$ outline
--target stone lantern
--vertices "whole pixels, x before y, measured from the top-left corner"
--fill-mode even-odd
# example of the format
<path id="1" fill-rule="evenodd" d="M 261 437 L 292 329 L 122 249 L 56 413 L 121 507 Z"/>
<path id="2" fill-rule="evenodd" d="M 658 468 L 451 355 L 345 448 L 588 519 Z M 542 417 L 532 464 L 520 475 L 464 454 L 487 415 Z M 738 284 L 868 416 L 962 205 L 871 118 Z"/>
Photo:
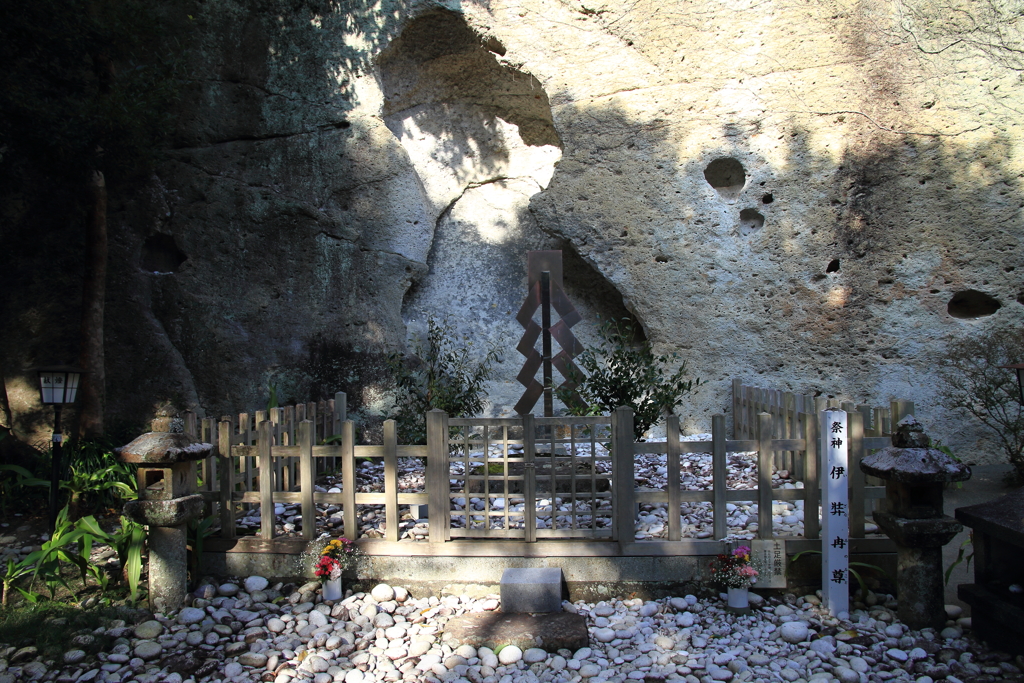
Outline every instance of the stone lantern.
<path id="1" fill-rule="evenodd" d="M 208 456 L 213 447 L 183 433 L 152 432 L 143 435 L 117 451 L 122 462 L 138 464 L 137 474 L 139 498 L 124 505 L 124 514 L 139 523 L 149 525 L 149 585 L 150 607 L 156 611 L 171 612 L 180 608 L 187 592 L 187 521 L 201 516 L 204 508 L 204 498 L 195 492 L 196 461 Z"/>
<path id="2" fill-rule="evenodd" d="M 897 545 L 897 569 L 898 617 L 913 630 L 929 627 L 941 629 L 945 623 L 942 548 L 964 527 L 952 518 L 943 514 L 943 488 L 946 483 L 970 479 L 970 468 L 931 446 L 930 439 L 912 415 L 900 421 L 892 438 L 892 445 L 864 458 L 860 465 L 864 472 L 885 480 L 887 509 L 874 512 L 873 517 L 878 525 Z"/>

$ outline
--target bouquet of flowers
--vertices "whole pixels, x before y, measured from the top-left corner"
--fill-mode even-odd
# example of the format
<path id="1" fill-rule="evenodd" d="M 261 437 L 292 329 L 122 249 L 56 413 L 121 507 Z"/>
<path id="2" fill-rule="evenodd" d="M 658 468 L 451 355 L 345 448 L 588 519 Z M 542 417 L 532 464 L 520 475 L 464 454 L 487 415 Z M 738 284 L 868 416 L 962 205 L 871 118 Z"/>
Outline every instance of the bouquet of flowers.
<path id="1" fill-rule="evenodd" d="M 759 574 L 751 557 L 751 549 L 747 546 L 740 546 L 728 554 L 719 554 L 710 564 L 711 578 L 713 582 L 729 588 L 747 588 L 755 583 Z"/>
<path id="2" fill-rule="evenodd" d="M 316 557 L 314 564 L 314 573 L 321 581 L 334 580 L 341 578 L 342 571 L 350 565 L 356 552 L 353 542 L 343 537 L 332 539 L 325 544 Z M 327 535 L 323 535 L 313 543 L 321 544 Z"/>

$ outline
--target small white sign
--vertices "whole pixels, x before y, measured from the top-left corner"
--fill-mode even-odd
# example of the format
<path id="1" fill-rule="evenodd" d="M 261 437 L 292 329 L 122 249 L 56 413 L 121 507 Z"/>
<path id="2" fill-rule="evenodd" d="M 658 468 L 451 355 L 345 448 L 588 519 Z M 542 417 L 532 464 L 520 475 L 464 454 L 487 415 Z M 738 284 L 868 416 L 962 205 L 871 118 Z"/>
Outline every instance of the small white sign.
<path id="1" fill-rule="evenodd" d="M 757 560 L 759 575 L 754 589 L 769 588 L 786 588 L 786 564 L 787 560 L 785 539 L 780 538 L 772 539 L 753 539 L 751 542 L 752 559 Z"/>
<path id="2" fill-rule="evenodd" d="M 822 479 L 822 522 L 821 527 L 823 604 L 833 616 L 849 611 L 849 514 L 848 429 L 847 412 L 839 410 L 828 410 L 821 413 L 822 459 L 821 475 Z"/>

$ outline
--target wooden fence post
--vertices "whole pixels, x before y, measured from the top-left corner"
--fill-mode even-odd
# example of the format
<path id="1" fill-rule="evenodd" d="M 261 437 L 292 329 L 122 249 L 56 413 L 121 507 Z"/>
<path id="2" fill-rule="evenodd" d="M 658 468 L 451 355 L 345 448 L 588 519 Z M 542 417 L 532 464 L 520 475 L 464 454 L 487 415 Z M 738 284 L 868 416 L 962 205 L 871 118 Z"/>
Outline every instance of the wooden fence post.
<path id="1" fill-rule="evenodd" d="M 207 458 L 203 459 L 200 472 L 201 472 L 202 482 L 201 490 L 208 491 L 213 491 L 218 489 L 216 482 L 216 447 Z M 203 442 L 214 444 L 217 437 L 217 422 L 212 418 L 205 418 L 201 424 L 201 433 L 200 438 Z"/>
<path id="2" fill-rule="evenodd" d="M 309 420 L 303 420 L 299 426 L 298 442 L 299 447 L 301 504 L 303 531 L 303 539 L 310 541 L 316 537 L 316 510 L 314 500 L 314 489 L 315 485 L 314 472 L 314 466 L 312 453 L 315 425 Z"/>
<path id="3" fill-rule="evenodd" d="M 894 400 L 890 402 L 891 418 L 891 428 L 894 433 L 900 420 L 903 420 L 906 416 L 914 414 L 915 408 L 914 401 Z"/>
<path id="4" fill-rule="evenodd" d="M 668 499 L 668 541 L 677 541 L 681 540 L 681 526 L 680 509 L 681 505 L 680 484 L 680 458 L 681 452 L 679 426 L 679 417 L 673 414 L 667 417 L 666 422 L 667 477 Z"/>
<path id="5" fill-rule="evenodd" d="M 760 413 L 757 417 L 756 439 L 758 444 L 758 539 L 769 539 L 773 537 L 772 509 L 773 505 L 772 482 L 771 476 L 772 472 L 773 452 L 771 447 L 772 429 L 772 416 L 767 413 Z"/>
<path id="6" fill-rule="evenodd" d="M 426 413 L 427 448 L 428 452 L 427 463 L 425 470 L 425 480 L 428 496 L 429 542 L 438 543 L 448 540 L 451 520 L 449 486 L 448 424 L 447 415 L 444 411 L 433 409 Z"/>
<path id="7" fill-rule="evenodd" d="M 871 406 L 862 404 L 857 405 L 857 410 L 862 416 L 862 423 L 865 436 L 874 436 L 873 432 L 874 426 L 872 420 L 872 411 Z"/>
<path id="8" fill-rule="evenodd" d="M 801 414 L 803 437 L 805 441 L 804 476 L 803 480 L 804 484 L 804 538 L 809 539 L 818 539 L 820 535 L 820 521 L 819 517 L 820 497 L 819 465 L 818 442 L 818 414 L 808 413 Z"/>
<path id="9" fill-rule="evenodd" d="M 331 435 L 336 435 L 341 434 L 342 425 L 347 419 L 347 394 L 344 392 L 336 392 L 333 402 L 333 421 L 331 431 Z M 330 467 L 333 472 L 337 472 L 338 465 L 337 458 L 332 456 L 330 459 Z"/>
<path id="10" fill-rule="evenodd" d="M 285 406 L 283 409 L 283 422 L 285 426 L 287 441 L 282 445 L 295 445 L 295 425 L 296 423 L 295 406 Z"/>
<path id="11" fill-rule="evenodd" d="M 273 497 L 274 470 L 272 462 L 273 424 L 269 421 L 261 421 L 258 427 L 258 446 L 261 522 L 260 538 L 268 541 L 274 539 L 276 521 L 275 508 Z"/>
<path id="12" fill-rule="evenodd" d="M 234 464 L 231 457 L 231 440 L 234 425 L 228 420 L 219 422 L 217 443 L 215 444 L 220 478 L 220 497 L 221 537 L 230 539 L 235 538 L 236 533 L 233 500 L 233 495 L 235 486 L 234 473 Z"/>
<path id="13" fill-rule="evenodd" d="M 612 413 L 613 465 L 614 478 L 613 487 L 613 496 L 615 512 L 615 525 L 616 539 L 621 545 L 635 542 L 636 498 L 635 494 L 634 441 L 634 418 L 632 409 L 621 405 Z"/>
<path id="14" fill-rule="evenodd" d="M 873 428 L 871 436 L 880 437 L 888 433 L 889 433 L 888 426 L 888 411 L 889 410 L 877 407 L 872 409 L 872 419 L 871 421 Z"/>
<path id="15" fill-rule="evenodd" d="M 851 538 L 863 538 L 865 534 L 864 530 L 865 516 L 865 498 L 866 476 L 859 466 L 860 462 L 864 455 L 864 440 L 863 415 L 859 412 L 848 412 L 847 420 L 848 438 L 848 476 L 850 485 L 849 498 L 849 534 Z"/>
<path id="16" fill-rule="evenodd" d="M 283 410 L 279 407 L 270 409 L 269 414 L 269 420 L 271 423 L 273 445 L 284 445 L 284 438 L 278 438 L 278 434 L 283 436 L 283 427 L 282 423 L 283 415 Z M 287 490 L 284 485 L 283 474 L 282 476 L 284 458 L 272 458 L 272 464 L 277 490 L 283 491 Z"/>
<path id="17" fill-rule="evenodd" d="M 188 435 L 198 439 L 199 435 L 197 429 L 197 417 L 195 413 L 187 410 L 184 414 L 183 423 L 183 432 Z"/>
<path id="18" fill-rule="evenodd" d="M 358 518 L 355 501 L 356 490 L 355 459 L 355 441 L 354 422 L 347 420 L 342 424 L 341 439 L 342 477 L 343 483 L 342 488 L 343 524 L 345 537 L 353 541 L 357 540 L 359 536 Z"/>
<path id="19" fill-rule="evenodd" d="M 395 420 L 390 419 L 383 422 L 384 474 L 385 520 L 385 539 L 389 541 L 399 541 L 398 479 L 397 466 L 397 432 Z"/>
<path id="20" fill-rule="evenodd" d="M 742 423 L 741 412 L 743 409 L 742 402 L 743 386 L 740 379 L 734 378 L 732 381 L 732 418 L 733 422 L 732 429 L 733 438 L 738 440 L 744 437 L 741 436 L 742 430 Z"/>
<path id="21" fill-rule="evenodd" d="M 296 417 L 295 406 L 285 406 L 283 410 L 284 429 L 282 439 L 286 445 L 297 445 L 296 425 L 298 421 Z M 296 475 L 296 464 L 297 458 L 291 457 L 283 458 L 283 469 L 282 490 L 291 492 L 295 490 L 297 478 Z"/>
<path id="22" fill-rule="evenodd" d="M 781 426 L 781 431 L 780 438 L 785 439 L 796 438 L 797 429 L 796 420 L 796 395 L 790 392 L 783 393 L 783 423 Z M 797 476 L 796 451 L 784 451 L 784 468 L 789 470 L 791 476 Z"/>
<path id="23" fill-rule="evenodd" d="M 722 541 L 727 535 L 726 504 L 728 481 L 725 423 L 723 415 L 713 415 L 712 420 L 712 443 L 713 507 L 713 539 Z"/>
<path id="24" fill-rule="evenodd" d="M 524 451 L 524 540 L 531 543 L 536 541 L 536 427 L 533 413 L 522 415 Z M 554 508 L 554 491 L 552 491 L 552 507 Z M 554 509 L 551 520 L 554 522 Z"/>

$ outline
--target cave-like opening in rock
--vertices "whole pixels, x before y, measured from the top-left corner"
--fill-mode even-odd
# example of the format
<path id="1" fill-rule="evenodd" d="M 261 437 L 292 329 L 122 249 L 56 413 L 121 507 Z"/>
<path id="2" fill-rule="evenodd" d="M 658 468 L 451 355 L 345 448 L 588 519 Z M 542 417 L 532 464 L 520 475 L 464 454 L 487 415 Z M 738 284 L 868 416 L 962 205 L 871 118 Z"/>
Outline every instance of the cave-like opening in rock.
<path id="1" fill-rule="evenodd" d="M 947 306 L 947 311 L 951 317 L 961 319 L 975 319 L 991 315 L 1001 308 L 1000 302 L 989 294 L 976 290 L 971 289 L 956 292 L 950 300 Z"/>
<path id="2" fill-rule="evenodd" d="M 188 257 L 178 246 L 173 236 L 162 233 L 155 233 L 146 238 L 142 248 L 141 268 L 145 271 L 155 273 L 175 273 Z"/>
<path id="3" fill-rule="evenodd" d="M 500 39 L 475 32 L 460 13 L 439 9 L 412 20 L 378 60 L 385 123 L 406 150 L 437 221 L 422 228 L 433 231 L 427 273 L 411 284 L 402 306 L 411 339 L 425 334 L 427 318 L 453 315 L 460 335 L 464 335 L 481 355 L 494 344 L 501 359 L 487 388 L 489 411 L 499 413 L 514 406 L 523 389 L 515 380 L 524 359 L 515 348 L 523 331 L 514 317 L 526 296 L 526 257 L 529 250 L 563 249 L 564 290 L 585 320 L 573 330 L 583 345 L 592 346 L 602 321 L 623 319 L 633 336 L 643 340 L 643 333 L 613 285 L 560 238 L 546 233 L 530 210 L 530 198 L 547 188 L 561 154 L 561 141 L 555 129 L 548 97 L 539 79 L 516 68 Z"/>

